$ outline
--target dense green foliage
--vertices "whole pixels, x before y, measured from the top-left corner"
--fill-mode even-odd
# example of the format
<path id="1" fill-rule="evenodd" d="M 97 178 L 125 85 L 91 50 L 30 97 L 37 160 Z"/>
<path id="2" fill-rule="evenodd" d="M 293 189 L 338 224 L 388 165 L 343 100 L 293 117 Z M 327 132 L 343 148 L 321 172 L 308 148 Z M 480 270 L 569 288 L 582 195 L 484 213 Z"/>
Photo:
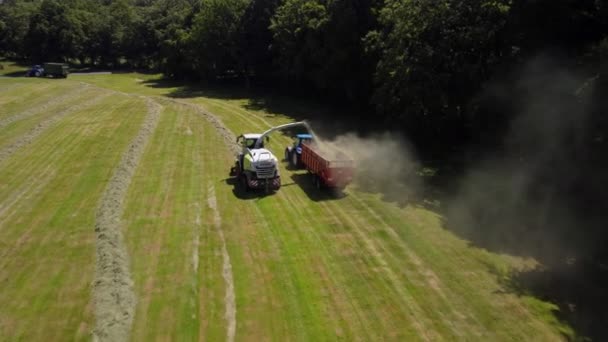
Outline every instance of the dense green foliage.
<path id="1" fill-rule="evenodd" d="M 601 72 L 601 56 L 605 53 L 608 36 L 608 6 L 596 0 L 574 1 L 475 0 L 471 1 L 441 0 L 124 0 L 44 0 L 40 1 L 6 0 L 0 6 L 0 55 L 36 63 L 52 60 L 102 67 L 133 67 L 159 70 L 173 78 L 206 80 L 241 79 L 247 83 L 280 80 L 284 89 L 301 90 L 351 101 L 355 106 L 373 108 L 378 118 L 435 135 L 454 136 L 445 130 L 463 131 L 465 127 L 483 127 L 484 110 L 480 96 L 485 86 L 514 70 L 537 54 L 549 50 L 558 52 L 569 60 L 586 66 L 586 75 L 591 78 Z"/>

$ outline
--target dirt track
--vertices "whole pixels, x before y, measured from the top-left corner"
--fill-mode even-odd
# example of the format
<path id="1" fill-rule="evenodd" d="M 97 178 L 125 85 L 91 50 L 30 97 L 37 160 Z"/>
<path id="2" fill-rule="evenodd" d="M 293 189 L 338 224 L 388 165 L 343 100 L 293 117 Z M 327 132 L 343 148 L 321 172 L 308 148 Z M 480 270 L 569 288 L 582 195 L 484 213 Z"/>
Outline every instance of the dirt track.
<path id="1" fill-rule="evenodd" d="M 96 326 L 93 333 L 94 340 L 107 341 L 124 341 L 128 340 L 136 303 L 136 299 L 129 268 L 129 259 L 123 239 L 120 219 L 123 212 L 123 203 L 134 172 L 149 140 L 155 130 L 159 120 L 162 106 L 150 99 L 146 99 L 148 113 L 139 132 L 128 147 L 108 184 L 100 202 L 96 216 L 96 226 L 95 224 L 97 253 L 96 273 L 93 288 L 93 299 L 95 306 Z"/>

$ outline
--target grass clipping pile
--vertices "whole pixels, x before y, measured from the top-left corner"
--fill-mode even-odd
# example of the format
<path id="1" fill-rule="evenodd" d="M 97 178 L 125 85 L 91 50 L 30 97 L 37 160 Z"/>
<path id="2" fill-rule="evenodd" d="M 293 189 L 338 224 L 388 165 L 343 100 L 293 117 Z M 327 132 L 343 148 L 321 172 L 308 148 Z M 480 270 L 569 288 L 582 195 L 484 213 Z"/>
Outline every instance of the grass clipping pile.
<path id="1" fill-rule="evenodd" d="M 109 182 L 101 200 L 96 216 L 96 223 L 95 227 L 97 248 L 96 276 L 93 286 L 93 298 L 95 306 L 96 326 L 93 332 L 93 340 L 98 341 L 124 341 L 128 339 L 134 315 L 136 300 L 129 268 L 129 261 L 128 254 L 124 245 L 121 229 L 120 219 L 123 213 L 123 203 L 133 175 L 147 143 L 158 123 L 162 106 L 147 98 L 148 113 L 139 132 L 129 146 Z"/>

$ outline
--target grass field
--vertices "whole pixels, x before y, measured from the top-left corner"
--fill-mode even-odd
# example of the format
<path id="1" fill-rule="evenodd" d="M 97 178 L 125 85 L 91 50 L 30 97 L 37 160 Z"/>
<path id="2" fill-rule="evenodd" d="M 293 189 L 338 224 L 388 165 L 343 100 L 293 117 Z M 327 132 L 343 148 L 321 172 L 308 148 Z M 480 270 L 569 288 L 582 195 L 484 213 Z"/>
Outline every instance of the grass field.
<path id="1" fill-rule="evenodd" d="M 419 206 L 399 206 L 351 185 L 342 199 L 317 195 L 310 185 L 299 182 L 305 174 L 282 169 L 284 187 L 274 196 L 237 196 L 227 177 L 234 158 L 225 138 L 209 115 L 219 119 L 231 133 L 260 132 L 276 124 L 292 121 L 286 114 L 251 109 L 248 97 L 223 97 L 170 84 L 157 85 L 158 75 L 128 74 L 73 76 L 66 80 L 0 78 L 0 289 L 0 340 L 89 340 L 93 332 L 102 339 L 165 340 L 314 340 L 428 340 L 521 340 L 550 341 L 572 337 L 572 331 L 553 317 L 555 306 L 532 297 L 517 296 L 504 289 L 498 278 L 511 270 L 530 266 L 535 262 L 475 249 L 443 228 L 441 216 Z M 270 145 L 279 156 L 289 139 L 276 133 Z M 104 257 L 104 239 L 116 233 L 119 240 Z M 104 221 L 107 213 L 120 216 L 115 220 Z"/>

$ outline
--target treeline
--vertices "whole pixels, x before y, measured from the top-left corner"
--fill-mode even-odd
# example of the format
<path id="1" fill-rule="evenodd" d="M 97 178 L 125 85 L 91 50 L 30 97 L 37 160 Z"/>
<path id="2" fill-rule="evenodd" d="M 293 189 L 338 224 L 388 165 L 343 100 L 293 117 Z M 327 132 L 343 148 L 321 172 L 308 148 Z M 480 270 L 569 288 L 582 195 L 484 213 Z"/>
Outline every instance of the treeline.
<path id="1" fill-rule="evenodd" d="M 234 0 L 5 0 L 0 3 L 0 55 L 35 63 L 50 61 L 68 61 L 76 64 L 115 68 L 127 67 L 157 70 L 172 78 L 198 80 L 239 79 L 248 84 L 253 81 L 279 85 L 294 92 L 304 89 L 372 109 L 376 118 L 410 127 L 410 131 L 433 136 L 449 136 L 490 129 L 488 121 L 496 122 L 501 116 L 487 120 L 488 111 L 480 97 L 487 85 L 506 76 L 538 53 L 552 51 L 580 66 L 592 77 L 602 72 L 602 58 L 608 55 L 608 4 L 597 0 Z"/>

